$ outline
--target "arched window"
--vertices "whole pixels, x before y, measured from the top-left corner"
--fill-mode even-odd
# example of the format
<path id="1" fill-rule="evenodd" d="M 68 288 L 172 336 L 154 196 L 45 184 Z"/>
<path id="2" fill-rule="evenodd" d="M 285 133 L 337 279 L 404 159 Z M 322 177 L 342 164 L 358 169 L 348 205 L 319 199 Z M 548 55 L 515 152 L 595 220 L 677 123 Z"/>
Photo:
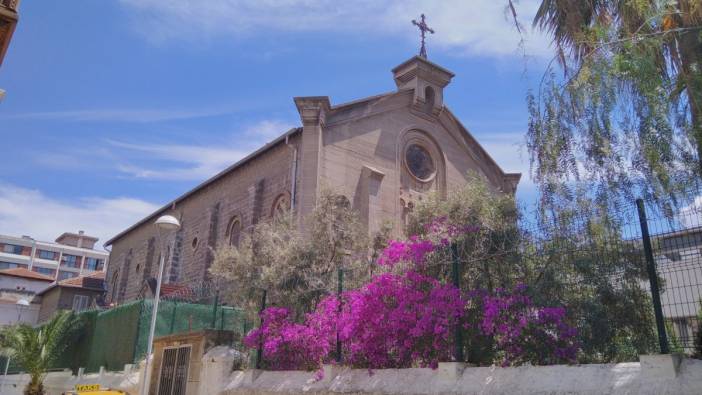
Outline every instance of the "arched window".
<path id="1" fill-rule="evenodd" d="M 425 87 L 425 106 L 424 108 L 425 112 L 431 113 L 434 107 L 435 103 L 435 93 L 434 89 L 430 86 Z"/>
<path id="2" fill-rule="evenodd" d="M 275 219 L 289 212 L 291 208 L 291 202 L 290 195 L 286 192 L 285 192 L 277 196 L 273 204 L 271 212 L 271 218 Z"/>
<path id="3" fill-rule="evenodd" d="M 112 290 L 110 298 L 112 303 L 116 302 L 117 296 L 118 283 L 119 275 L 119 270 L 117 270 L 113 275 L 111 287 Z"/>
<path id="4" fill-rule="evenodd" d="M 228 240 L 230 245 L 235 247 L 239 246 L 240 237 L 242 228 L 241 220 L 238 216 L 234 216 L 230 221 L 227 232 Z"/>

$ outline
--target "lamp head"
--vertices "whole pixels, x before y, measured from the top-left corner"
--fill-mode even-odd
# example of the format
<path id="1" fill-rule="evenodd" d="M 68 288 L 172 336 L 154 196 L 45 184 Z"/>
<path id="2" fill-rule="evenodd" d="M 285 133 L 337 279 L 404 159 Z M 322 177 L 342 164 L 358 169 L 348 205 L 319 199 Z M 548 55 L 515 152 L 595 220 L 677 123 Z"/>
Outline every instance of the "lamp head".
<path id="1" fill-rule="evenodd" d="M 175 231 L 180 228 L 180 224 L 178 220 L 174 217 L 170 215 L 164 215 L 160 217 L 155 221 L 156 227 L 161 231 Z"/>

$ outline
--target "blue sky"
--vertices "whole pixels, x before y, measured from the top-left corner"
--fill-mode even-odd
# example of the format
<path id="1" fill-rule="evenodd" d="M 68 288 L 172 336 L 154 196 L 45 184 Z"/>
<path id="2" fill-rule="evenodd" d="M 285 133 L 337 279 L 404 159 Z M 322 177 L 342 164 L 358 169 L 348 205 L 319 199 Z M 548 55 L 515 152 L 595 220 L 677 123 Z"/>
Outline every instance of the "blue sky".
<path id="1" fill-rule="evenodd" d="M 0 87 L 8 92 L 0 107 L 0 133 L 4 147 L 0 162 L 0 233 L 52 239 L 63 231 L 83 229 L 103 240 L 300 122 L 292 100 L 293 96 L 328 95 L 336 104 L 396 89 L 389 70 L 418 52 L 418 32 L 409 21 L 424 12 L 436 33 L 428 38 L 429 59 L 457 73 L 445 93 L 445 102 L 506 171 L 529 171 L 522 139 L 527 126 L 526 91 L 537 84 L 551 54 L 544 36 L 527 34 L 526 60 L 518 47 L 519 37 L 498 1 L 435 1 L 405 0 L 340 2 L 329 0 L 212 0 L 207 2 L 190 0 L 74 0 L 69 3 L 54 1 L 23 1 L 20 10 L 21 19 L 0 72 Z M 525 173 L 518 196 L 527 205 L 536 197 Z M 526 26 L 534 12 L 537 1 L 521 1 L 519 10 Z"/>

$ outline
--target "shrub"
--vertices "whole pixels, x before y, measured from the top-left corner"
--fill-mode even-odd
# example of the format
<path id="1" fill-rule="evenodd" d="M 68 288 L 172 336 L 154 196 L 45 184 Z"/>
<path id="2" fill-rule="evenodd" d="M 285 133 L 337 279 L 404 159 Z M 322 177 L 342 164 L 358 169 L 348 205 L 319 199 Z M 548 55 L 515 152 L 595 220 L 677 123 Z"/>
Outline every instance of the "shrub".
<path id="1" fill-rule="evenodd" d="M 475 336 L 489 337 L 494 343 L 496 362 L 504 366 L 519 365 L 525 363 L 541 365 L 564 363 L 575 363 L 578 350 L 577 330 L 566 323 L 566 309 L 562 307 L 536 307 L 526 292 L 526 286 L 518 286 L 511 292 L 500 289 L 491 295 L 484 291 L 475 291 L 470 294 L 468 314 L 472 319 L 468 330 Z"/>

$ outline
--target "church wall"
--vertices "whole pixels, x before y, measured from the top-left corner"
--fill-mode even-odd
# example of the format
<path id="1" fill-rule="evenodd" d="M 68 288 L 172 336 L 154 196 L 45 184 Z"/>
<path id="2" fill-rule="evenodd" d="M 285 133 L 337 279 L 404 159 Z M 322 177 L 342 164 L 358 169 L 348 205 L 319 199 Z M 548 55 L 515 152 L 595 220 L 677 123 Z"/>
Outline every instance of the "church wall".
<path id="1" fill-rule="evenodd" d="M 383 220 L 390 219 L 396 226 L 396 232 L 401 232 L 402 214 L 401 198 L 405 201 L 417 201 L 422 199 L 428 191 L 413 192 L 403 179 L 404 168 L 401 157 L 403 149 L 402 140 L 405 133 L 411 130 L 420 130 L 427 134 L 429 142 L 433 142 L 442 153 L 443 158 L 435 158 L 438 165 L 444 167 L 443 177 L 437 176 L 432 189 L 438 189 L 442 194 L 466 183 L 468 172 L 472 170 L 485 177 L 496 191 L 504 189 L 501 171 L 488 163 L 468 146 L 459 127 L 452 118 L 443 114 L 437 118 L 409 110 L 412 93 L 405 91 L 367 104 L 328 115 L 324 133 L 321 172 L 322 183 L 345 195 L 358 208 L 363 212 L 364 204 L 372 206 L 366 209 L 371 234 L 378 230 Z M 362 186 L 364 179 L 364 165 L 383 173 L 377 198 L 362 196 L 368 193 Z"/>
<path id="2" fill-rule="evenodd" d="M 233 217 L 238 215 L 244 231 L 256 222 L 270 217 L 273 204 L 281 193 L 290 193 L 291 186 L 293 149 L 299 142 L 299 135 L 291 135 L 288 147 L 284 141 L 179 202 L 174 209 L 163 213 L 173 215 L 181 221 L 182 227 L 176 236 L 175 245 L 171 253 L 166 256 L 167 261 L 164 271 L 164 283 L 185 283 L 193 287 L 207 279 L 207 268 L 213 259 L 208 246 L 216 247 L 228 242 L 228 227 Z M 115 258 L 107 268 L 108 301 L 123 301 L 138 298 L 147 277 L 156 276 L 160 254 L 160 248 L 152 220 L 137 227 L 112 243 L 111 257 Z M 145 268 L 150 268 L 150 273 L 144 273 Z"/>

